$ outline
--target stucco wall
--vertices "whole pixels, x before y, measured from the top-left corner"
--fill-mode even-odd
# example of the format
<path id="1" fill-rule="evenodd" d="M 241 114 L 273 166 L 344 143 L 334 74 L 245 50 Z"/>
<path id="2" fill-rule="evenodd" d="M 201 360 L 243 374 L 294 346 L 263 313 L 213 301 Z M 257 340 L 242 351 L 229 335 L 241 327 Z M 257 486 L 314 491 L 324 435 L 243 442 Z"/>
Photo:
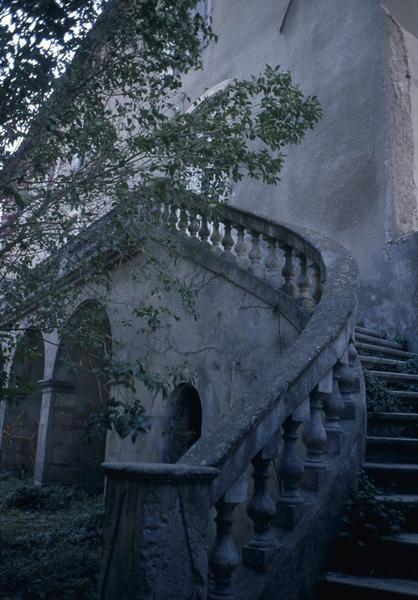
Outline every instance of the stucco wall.
<path id="1" fill-rule="evenodd" d="M 387 9 L 400 24 L 406 30 L 416 37 L 418 37 L 418 9 L 416 0 L 384 0 L 383 4 Z"/>
<path id="2" fill-rule="evenodd" d="M 396 289 L 391 262 L 387 252 L 387 243 L 398 235 L 394 206 L 391 140 L 389 61 L 386 16 L 381 0 L 323 0 L 316 2 L 301 0 L 213 0 L 213 27 L 219 38 L 218 44 L 211 44 L 203 53 L 204 67 L 202 71 L 189 74 L 185 79 L 186 88 L 192 97 L 198 97 L 203 91 L 226 79 L 260 73 L 266 63 L 278 64 L 291 71 L 294 81 L 300 85 L 304 93 L 317 95 L 325 115 L 313 132 L 309 132 L 301 146 L 289 148 L 281 183 L 276 187 L 268 187 L 253 181 L 245 181 L 236 187 L 234 202 L 250 210 L 327 233 L 351 250 L 359 264 L 361 273 L 360 316 L 369 324 L 387 328 L 392 323 L 396 305 Z M 404 11 L 414 9 L 413 2 L 404 1 Z"/>
<path id="3" fill-rule="evenodd" d="M 418 39 L 410 31 L 418 34 L 418 28 L 413 25 L 418 23 L 418 5 L 403 1 L 396 5 L 392 2 L 386 2 L 387 16 L 389 91 L 389 102 L 391 130 L 390 161 L 392 184 L 389 188 L 392 194 L 396 227 L 393 237 L 387 241 L 386 253 L 391 269 L 395 304 L 386 326 L 389 335 L 402 334 L 408 341 L 410 350 L 418 351 L 418 248 L 417 244 L 418 226 Z"/>

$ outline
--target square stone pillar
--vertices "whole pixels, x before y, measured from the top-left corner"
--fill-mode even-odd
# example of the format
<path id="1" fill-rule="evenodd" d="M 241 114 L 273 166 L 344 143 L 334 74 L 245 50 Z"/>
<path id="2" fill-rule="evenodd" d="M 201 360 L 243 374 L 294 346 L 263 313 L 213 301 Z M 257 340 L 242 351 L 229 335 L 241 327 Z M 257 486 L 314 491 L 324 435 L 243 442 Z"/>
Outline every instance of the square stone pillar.
<path id="1" fill-rule="evenodd" d="M 104 467 L 106 478 L 106 508 L 103 561 L 100 578 L 99 600 L 206 600 L 208 563 L 207 544 L 210 486 L 219 473 L 217 469 L 206 467 L 193 467 L 177 464 L 106 463 Z"/>
<path id="2" fill-rule="evenodd" d="M 54 410 L 56 406 L 57 400 L 60 394 L 68 395 L 74 393 L 74 384 L 68 382 L 51 379 L 40 381 L 42 392 L 42 400 L 37 441 L 34 475 L 34 482 L 39 485 L 44 484 L 48 482 L 48 473 L 53 459 L 54 431 Z"/>

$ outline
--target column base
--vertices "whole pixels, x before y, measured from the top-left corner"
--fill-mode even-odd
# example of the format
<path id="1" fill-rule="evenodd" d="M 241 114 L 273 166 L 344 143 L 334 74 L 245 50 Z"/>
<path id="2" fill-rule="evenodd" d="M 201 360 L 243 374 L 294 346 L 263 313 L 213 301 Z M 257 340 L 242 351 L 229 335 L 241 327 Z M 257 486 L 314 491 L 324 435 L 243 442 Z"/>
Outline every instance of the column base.
<path id="1" fill-rule="evenodd" d="M 318 491 L 324 481 L 328 475 L 328 471 L 327 466 L 323 464 L 320 466 L 306 462 L 304 466 L 304 473 L 300 482 L 302 487 L 308 490 L 313 491 Z"/>
<path id="2" fill-rule="evenodd" d="M 343 435 L 343 431 L 341 430 L 330 429 L 326 429 L 327 435 L 327 442 L 325 448 L 326 453 L 334 455 L 340 454 L 342 445 Z"/>
<path id="3" fill-rule="evenodd" d="M 274 540 L 272 540 L 272 545 L 263 547 L 264 546 L 251 545 L 251 543 L 242 548 L 242 563 L 247 567 L 260 572 L 266 572 L 268 566 L 279 544 Z"/>
<path id="4" fill-rule="evenodd" d="M 291 504 L 284 500 L 279 500 L 276 504 L 277 511 L 276 514 L 274 524 L 279 527 L 286 530 L 294 530 L 297 524 L 300 520 L 305 512 L 308 505 L 304 501 L 300 503 L 295 504 Z"/>

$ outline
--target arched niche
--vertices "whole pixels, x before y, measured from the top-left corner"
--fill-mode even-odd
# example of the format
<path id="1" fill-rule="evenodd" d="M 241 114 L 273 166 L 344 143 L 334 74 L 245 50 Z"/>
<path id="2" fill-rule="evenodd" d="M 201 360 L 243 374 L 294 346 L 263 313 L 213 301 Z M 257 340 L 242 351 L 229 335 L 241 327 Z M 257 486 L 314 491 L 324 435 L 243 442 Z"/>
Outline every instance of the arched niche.
<path id="1" fill-rule="evenodd" d="M 103 477 L 100 466 L 105 458 L 105 436 L 87 436 L 86 427 L 92 416 L 102 413 L 109 401 L 109 389 L 107 369 L 111 352 L 111 330 L 109 320 L 103 307 L 98 302 L 90 301 L 83 304 L 68 321 L 61 338 L 54 369 L 53 382 L 55 390 L 48 444 L 50 456 L 46 480 L 51 483 L 55 482 L 88 485 L 102 485 Z"/>
<path id="2" fill-rule="evenodd" d="M 44 372 L 44 345 L 42 334 L 37 330 L 30 330 L 25 332 L 19 339 L 17 343 L 8 381 L 8 390 L 3 425 L 1 447 L 1 462 L 3 468 L 12 472 L 27 473 L 32 473 L 34 468 L 42 397 L 40 382 L 43 378 Z"/>
<path id="3" fill-rule="evenodd" d="M 173 463 L 177 462 L 196 441 L 201 437 L 202 427 L 202 404 L 197 390 L 190 384 L 186 383 L 181 383 L 175 388 L 168 401 L 164 439 L 164 454 L 163 461 Z"/>

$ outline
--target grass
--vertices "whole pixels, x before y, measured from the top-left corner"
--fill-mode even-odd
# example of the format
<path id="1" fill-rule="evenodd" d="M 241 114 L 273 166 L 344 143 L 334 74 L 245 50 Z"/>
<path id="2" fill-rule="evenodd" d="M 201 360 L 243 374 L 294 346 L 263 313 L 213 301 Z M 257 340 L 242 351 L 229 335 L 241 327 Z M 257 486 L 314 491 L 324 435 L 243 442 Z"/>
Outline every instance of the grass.
<path id="1" fill-rule="evenodd" d="M 29 481 L 6 475 L 0 475 L 0 592 L 2 600 L 97 600 L 97 580 L 100 564 L 104 510 L 102 496 L 88 494 L 82 491 L 63 487 L 43 488 L 36 487 Z"/>

